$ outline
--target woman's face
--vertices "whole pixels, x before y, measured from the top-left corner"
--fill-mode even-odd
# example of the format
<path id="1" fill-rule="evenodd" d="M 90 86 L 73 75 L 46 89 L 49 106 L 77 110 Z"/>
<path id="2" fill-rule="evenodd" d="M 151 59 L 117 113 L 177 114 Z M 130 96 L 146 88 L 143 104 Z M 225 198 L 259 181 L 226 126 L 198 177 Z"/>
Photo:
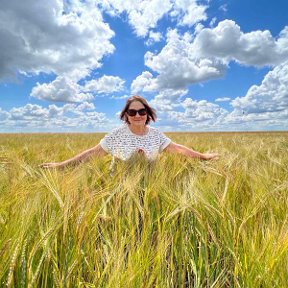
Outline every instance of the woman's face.
<path id="1" fill-rule="evenodd" d="M 129 116 L 127 112 L 126 112 L 128 119 L 129 123 L 132 125 L 140 126 L 144 126 L 146 122 L 147 118 L 147 114 L 142 116 L 137 112 L 135 116 Z M 136 110 L 145 109 L 145 107 L 142 103 L 138 101 L 135 101 L 131 103 L 128 109 L 129 110 Z"/>

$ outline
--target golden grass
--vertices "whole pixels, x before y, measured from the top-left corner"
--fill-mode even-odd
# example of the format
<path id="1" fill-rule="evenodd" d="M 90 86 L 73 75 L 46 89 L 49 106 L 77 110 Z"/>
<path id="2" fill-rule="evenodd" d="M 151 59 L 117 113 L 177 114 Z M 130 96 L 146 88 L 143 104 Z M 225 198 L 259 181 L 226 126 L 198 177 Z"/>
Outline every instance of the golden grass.
<path id="1" fill-rule="evenodd" d="M 201 151 L 218 151 L 221 155 L 220 160 L 205 162 L 163 153 L 157 162 L 149 163 L 140 156 L 126 163 L 117 162 L 114 171 L 109 171 L 111 156 L 92 160 L 73 169 L 58 170 L 41 170 L 37 166 L 44 162 L 61 161 L 97 144 L 104 134 L 0 134 L 0 278 L 2 287 L 203 287 L 286 287 L 288 280 L 288 219 L 287 215 L 288 197 L 288 132 L 260 133 L 166 133 L 175 141 Z"/>

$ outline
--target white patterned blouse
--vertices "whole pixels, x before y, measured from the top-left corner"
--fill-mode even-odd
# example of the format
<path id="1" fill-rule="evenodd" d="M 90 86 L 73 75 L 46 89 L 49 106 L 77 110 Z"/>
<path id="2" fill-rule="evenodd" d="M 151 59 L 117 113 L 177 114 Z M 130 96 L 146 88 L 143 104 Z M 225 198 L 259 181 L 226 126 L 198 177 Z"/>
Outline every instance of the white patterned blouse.
<path id="1" fill-rule="evenodd" d="M 101 147 L 108 153 L 112 154 L 113 158 L 115 157 L 125 161 L 129 159 L 133 154 L 138 152 L 142 153 L 146 156 L 148 160 L 155 160 L 160 152 L 161 153 L 171 142 L 171 140 L 156 128 L 148 126 L 148 130 L 147 134 L 143 135 L 137 135 L 132 132 L 129 128 L 127 124 L 120 127 L 115 129 L 110 133 L 105 136 L 100 142 Z"/>

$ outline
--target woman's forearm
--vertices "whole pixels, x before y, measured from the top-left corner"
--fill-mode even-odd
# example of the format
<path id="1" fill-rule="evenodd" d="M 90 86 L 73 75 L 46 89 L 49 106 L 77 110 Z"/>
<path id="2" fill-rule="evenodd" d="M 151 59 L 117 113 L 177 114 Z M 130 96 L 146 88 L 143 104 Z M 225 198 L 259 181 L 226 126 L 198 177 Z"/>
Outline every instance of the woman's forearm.
<path id="1" fill-rule="evenodd" d="M 74 166 L 87 161 L 93 156 L 104 156 L 106 153 L 100 145 L 98 143 L 98 145 L 94 147 L 84 151 L 81 153 L 75 156 L 74 157 L 61 162 L 49 163 L 45 163 L 41 165 L 39 165 L 43 168 L 49 168 L 54 167 L 63 168 L 67 166 Z"/>
<path id="2" fill-rule="evenodd" d="M 182 154 L 191 158 L 196 158 L 206 160 L 205 155 L 206 154 L 203 154 L 197 151 L 195 151 L 187 147 L 180 144 L 177 144 L 178 148 L 177 146 L 178 153 Z"/>
<path id="3" fill-rule="evenodd" d="M 92 147 L 91 149 L 84 151 L 81 153 L 77 155 L 72 158 L 66 160 L 59 163 L 59 166 L 76 165 L 80 163 L 86 162 L 94 153 L 95 155 L 95 152 Z"/>
<path id="4" fill-rule="evenodd" d="M 217 153 L 201 153 L 192 149 L 189 148 L 183 145 L 172 142 L 166 149 L 168 152 L 177 153 L 184 155 L 191 158 L 195 158 L 203 160 L 210 160 L 216 158 L 218 158 L 219 154 Z"/>

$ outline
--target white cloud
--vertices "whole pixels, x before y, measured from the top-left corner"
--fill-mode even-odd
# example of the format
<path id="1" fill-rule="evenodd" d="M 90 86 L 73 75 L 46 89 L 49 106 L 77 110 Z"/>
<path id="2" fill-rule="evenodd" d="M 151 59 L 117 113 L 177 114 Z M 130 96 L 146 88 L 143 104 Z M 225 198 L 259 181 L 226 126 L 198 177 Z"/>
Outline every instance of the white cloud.
<path id="1" fill-rule="evenodd" d="M 156 110 L 161 112 L 170 111 L 181 105 L 180 102 L 180 98 L 187 94 L 189 90 L 181 90 L 165 89 L 167 90 L 163 90 L 150 101 L 150 103 Z"/>
<path id="2" fill-rule="evenodd" d="M 191 98 L 187 98 L 182 102 L 182 106 L 183 106 L 185 110 L 184 114 L 185 118 L 185 121 L 189 121 L 187 122 L 194 121 L 198 122 L 211 121 L 215 122 L 214 121 L 221 116 L 226 115 L 227 111 L 219 106 L 219 105 L 211 103 L 205 100 L 196 101 Z"/>
<path id="3" fill-rule="evenodd" d="M 228 4 L 227 3 L 222 5 L 219 7 L 219 10 L 224 12 L 225 14 L 228 10 Z"/>
<path id="4" fill-rule="evenodd" d="M 167 35 L 167 44 L 158 55 L 151 52 L 147 52 L 144 57 L 146 66 L 159 74 L 156 78 L 152 78 L 152 74 L 149 72 L 145 73 L 144 78 L 142 73 L 140 77 L 142 81 L 137 87 L 142 87 L 143 91 L 169 89 L 186 89 L 186 86 L 190 84 L 221 77 L 224 73 L 226 66 L 223 62 L 217 59 L 201 58 L 194 54 L 192 47 L 193 43 L 192 41 L 193 37 L 189 33 L 185 33 L 182 37 L 176 30 L 170 30 Z M 139 75 L 136 79 L 139 83 Z"/>
<path id="5" fill-rule="evenodd" d="M 230 112 L 218 105 L 204 100 L 197 101 L 187 97 L 184 101 L 181 101 L 171 109 L 170 104 L 171 102 L 166 105 L 167 99 L 162 100 L 159 112 L 161 119 L 161 127 L 169 125 L 173 127 L 172 131 L 246 131 L 265 130 L 269 129 L 272 130 L 283 129 L 283 127 L 288 127 L 288 109 L 284 109 L 283 111 L 277 111 L 277 107 L 274 111 L 259 111 L 259 113 L 248 113 L 238 108 Z"/>
<path id="6" fill-rule="evenodd" d="M 162 34 L 160 32 L 156 32 L 150 31 L 149 32 L 148 40 L 145 41 L 145 45 L 150 46 L 157 42 L 161 41 L 163 38 Z"/>
<path id="7" fill-rule="evenodd" d="M 210 22 L 209 25 L 210 27 L 214 27 L 215 23 L 216 23 L 217 19 L 216 17 L 213 17 Z M 201 28 L 201 30 L 202 30 L 202 29 Z"/>
<path id="8" fill-rule="evenodd" d="M 156 27 L 157 23 L 163 16 L 166 13 L 170 10 L 171 6 L 170 1 L 166 0 L 148 0 L 139 2 L 138 9 L 130 10 L 129 15 L 129 21 L 133 26 L 138 36 L 143 37 L 147 35 L 149 29 Z"/>
<path id="9" fill-rule="evenodd" d="M 156 80 L 154 78 L 153 80 L 153 75 L 149 72 L 148 71 L 144 71 L 141 75 L 137 76 L 136 79 L 134 79 L 131 85 L 131 90 L 133 94 L 136 94 L 141 91 L 147 92 L 156 90 L 157 88 L 156 83 L 155 85 Z"/>
<path id="10" fill-rule="evenodd" d="M 114 32 L 110 29 L 108 24 L 104 23 L 100 12 L 90 0 L 83 3 L 80 1 L 69 1 L 49 0 L 41 3 L 37 1 L 29 0 L 24 1 L 10 0 L 1 2 L 0 19 L 0 65 L 0 79 L 12 78 L 16 76 L 18 72 L 25 74 L 30 73 L 53 73 L 57 75 L 75 74 L 87 75 L 91 69 L 97 68 L 101 66 L 101 60 L 105 55 L 110 54 L 114 51 L 114 46 L 110 43 L 110 39 L 114 36 Z"/>
<path id="11" fill-rule="evenodd" d="M 167 118 L 174 119 L 180 125 L 183 130 L 234 130 L 238 131 L 267 130 L 283 129 L 283 127 L 288 127 L 288 61 L 275 67 L 272 71 L 268 72 L 260 85 L 254 85 L 249 89 L 244 97 L 238 97 L 230 102 L 231 106 L 235 109 L 229 112 L 216 104 L 211 103 L 205 100 L 198 101 L 188 98 L 181 102 L 184 111 L 169 111 L 164 114 Z M 229 97 L 217 98 L 216 101 L 230 101 Z"/>
<path id="12" fill-rule="evenodd" d="M 151 106 L 159 112 L 173 111 L 177 105 L 178 104 L 174 104 L 170 99 L 166 99 L 160 98 L 159 100 L 159 97 L 155 96 L 150 102 Z"/>
<path id="13" fill-rule="evenodd" d="M 92 93 L 86 93 L 82 92 L 83 88 L 74 81 L 66 77 L 62 76 L 58 76 L 55 80 L 49 83 L 45 83 L 41 84 L 37 83 L 37 86 L 33 87 L 30 96 L 43 100 L 55 101 L 70 102 L 80 102 L 94 99 Z"/>
<path id="14" fill-rule="evenodd" d="M 12 120 L 22 120 L 24 119 L 28 121 L 34 118 L 40 119 L 47 118 L 48 116 L 48 110 L 38 105 L 28 104 L 27 104 L 23 107 L 17 108 L 13 108 L 10 110 L 9 117 Z"/>
<path id="15" fill-rule="evenodd" d="M 253 113 L 258 115 L 266 112 L 277 113 L 278 117 L 282 113 L 287 113 L 288 109 L 288 61 L 276 67 L 271 71 L 267 73 L 262 82 L 260 86 L 254 85 L 252 86 L 244 97 L 238 97 L 230 102 L 235 110 L 235 114 L 238 110 L 238 114 L 249 114 Z"/>
<path id="16" fill-rule="evenodd" d="M 94 99 L 93 95 L 98 94 L 109 94 L 120 91 L 124 90 L 124 83 L 126 82 L 119 77 L 115 76 L 109 76 L 105 75 L 100 78 L 86 81 L 84 86 L 79 85 L 74 79 L 66 76 L 59 76 L 53 81 L 49 83 L 37 84 L 32 90 L 30 96 L 34 97 L 38 99 L 51 101 L 72 102 L 76 102 L 89 101 Z"/>
<path id="17" fill-rule="evenodd" d="M 231 100 L 231 98 L 227 97 L 221 97 L 216 99 L 215 98 L 215 102 L 226 102 Z"/>
<path id="18" fill-rule="evenodd" d="M 279 37 L 275 39 L 268 30 L 262 31 L 254 31 L 247 33 L 242 32 L 239 26 L 233 20 L 225 20 L 218 23 L 217 27 L 213 28 L 204 28 L 198 33 L 191 48 L 197 51 L 198 57 L 204 57 L 220 59 L 222 61 L 235 61 L 241 64 L 261 67 L 267 65 L 277 65 L 288 59 L 288 27 L 284 28 L 279 35 Z"/>
<path id="19" fill-rule="evenodd" d="M 197 4 L 197 0 L 175 0 L 173 8 L 173 10 L 171 13 L 172 16 L 177 17 L 179 22 L 178 25 L 183 26 L 187 25 L 191 27 L 192 26 L 198 23 L 207 19 L 207 16 L 205 12 L 208 7 L 208 6 L 201 5 Z"/>
<path id="20" fill-rule="evenodd" d="M 198 4 L 196 0 L 141 0 L 137 1 L 131 0 L 124 1 L 114 0 L 107 0 L 104 2 L 99 0 L 99 4 L 103 10 L 113 16 L 118 16 L 123 13 L 127 13 L 129 23 L 133 28 L 137 36 L 142 37 L 147 36 L 150 30 L 156 27 L 159 20 L 163 18 L 164 15 L 170 15 L 172 18 L 177 20 L 177 24 L 181 26 L 192 26 L 207 19 L 207 16 L 205 12 L 208 7 L 203 5 Z"/>
<path id="21" fill-rule="evenodd" d="M 243 33 L 235 22 L 230 20 L 225 20 L 217 24 L 216 28 L 208 28 L 198 27 L 195 35 L 187 33 L 180 35 L 176 29 L 167 32 L 167 43 L 159 53 L 153 53 L 149 51 L 144 55 L 145 65 L 158 74 L 153 77 L 151 72 L 144 72 L 134 80 L 131 87 L 137 90 L 148 91 L 159 91 L 167 89 L 185 89 L 192 84 L 223 77 L 231 61 L 235 61 L 241 64 L 260 67 L 261 66 L 274 66 L 288 59 L 288 27 L 284 28 L 281 32 L 278 38 L 273 38 L 269 31 L 253 31 L 249 33 Z"/>
<path id="22" fill-rule="evenodd" d="M 85 111 L 95 110 L 95 105 L 92 103 L 86 102 L 81 103 L 80 105 L 76 106 L 76 109 L 74 110 L 82 112 Z"/>
<path id="23" fill-rule="evenodd" d="M 228 115 L 228 111 L 222 108 L 218 105 L 211 103 L 205 100 L 196 101 L 191 98 L 187 98 L 181 102 L 182 109 L 185 111 L 167 111 L 161 116 L 166 118 L 162 120 L 165 122 L 171 123 L 171 121 L 174 121 L 174 125 L 181 127 L 182 130 L 194 131 L 205 130 L 219 130 L 223 123 L 223 119 Z"/>
<path id="24" fill-rule="evenodd" d="M 128 1 L 108 0 L 101 4 L 104 10 L 112 15 L 119 15 L 124 12 L 126 12 L 128 16 L 128 20 L 130 24 L 133 28 L 138 37 L 144 37 L 148 34 L 149 30 L 155 28 L 159 20 L 172 8 L 172 4 L 170 0 L 148 0 L 136 1 L 132 0 Z"/>
<path id="25" fill-rule="evenodd" d="M 194 35 L 197 35 L 201 30 L 205 28 L 205 26 L 201 23 L 199 23 L 195 25 L 194 31 Z"/>
<path id="26" fill-rule="evenodd" d="M 230 102 L 231 106 L 235 109 L 229 112 L 216 104 L 211 103 L 205 100 L 198 101 L 188 98 L 181 102 L 184 111 L 166 111 L 164 121 L 174 120 L 180 126 L 182 130 L 208 130 L 212 131 L 221 130 L 241 131 L 265 130 L 269 129 L 272 130 L 283 129 L 283 127 L 288 127 L 288 62 L 285 62 L 267 73 L 260 85 L 254 85 L 249 89 L 244 97 L 238 97 Z M 228 96 L 214 100 L 223 101 L 229 101 Z"/>
<path id="27" fill-rule="evenodd" d="M 21 107 L 15 107 L 7 111 L 0 110 L 0 127 L 0 131 L 4 132 L 19 131 L 23 131 L 22 128 L 26 131 L 38 131 L 41 126 L 41 131 L 74 131 L 90 131 L 95 129 L 103 131 L 113 124 L 109 119 L 107 119 L 105 113 L 96 112 L 94 104 L 86 102 L 79 105 L 77 104 L 66 104 L 62 106 L 50 105 L 46 108 L 39 105 L 31 104 L 27 104 Z M 5 116 L 1 118 L 1 113 Z"/>
<path id="28" fill-rule="evenodd" d="M 110 94 L 114 92 L 118 92 L 124 90 L 124 85 L 125 81 L 119 77 L 117 76 L 109 76 L 105 75 L 101 77 L 101 78 L 88 81 L 86 81 L 84 88 L 85 91 L 88 91 L 93 93 L 97 93 Z"/>
<path id="29" fill-rule="evenodd" d="M 8 118 L 9 117 L 9 113 L 1 109 L 1 106 L 0 108 L 0 121 L 2 121 Z"/>

